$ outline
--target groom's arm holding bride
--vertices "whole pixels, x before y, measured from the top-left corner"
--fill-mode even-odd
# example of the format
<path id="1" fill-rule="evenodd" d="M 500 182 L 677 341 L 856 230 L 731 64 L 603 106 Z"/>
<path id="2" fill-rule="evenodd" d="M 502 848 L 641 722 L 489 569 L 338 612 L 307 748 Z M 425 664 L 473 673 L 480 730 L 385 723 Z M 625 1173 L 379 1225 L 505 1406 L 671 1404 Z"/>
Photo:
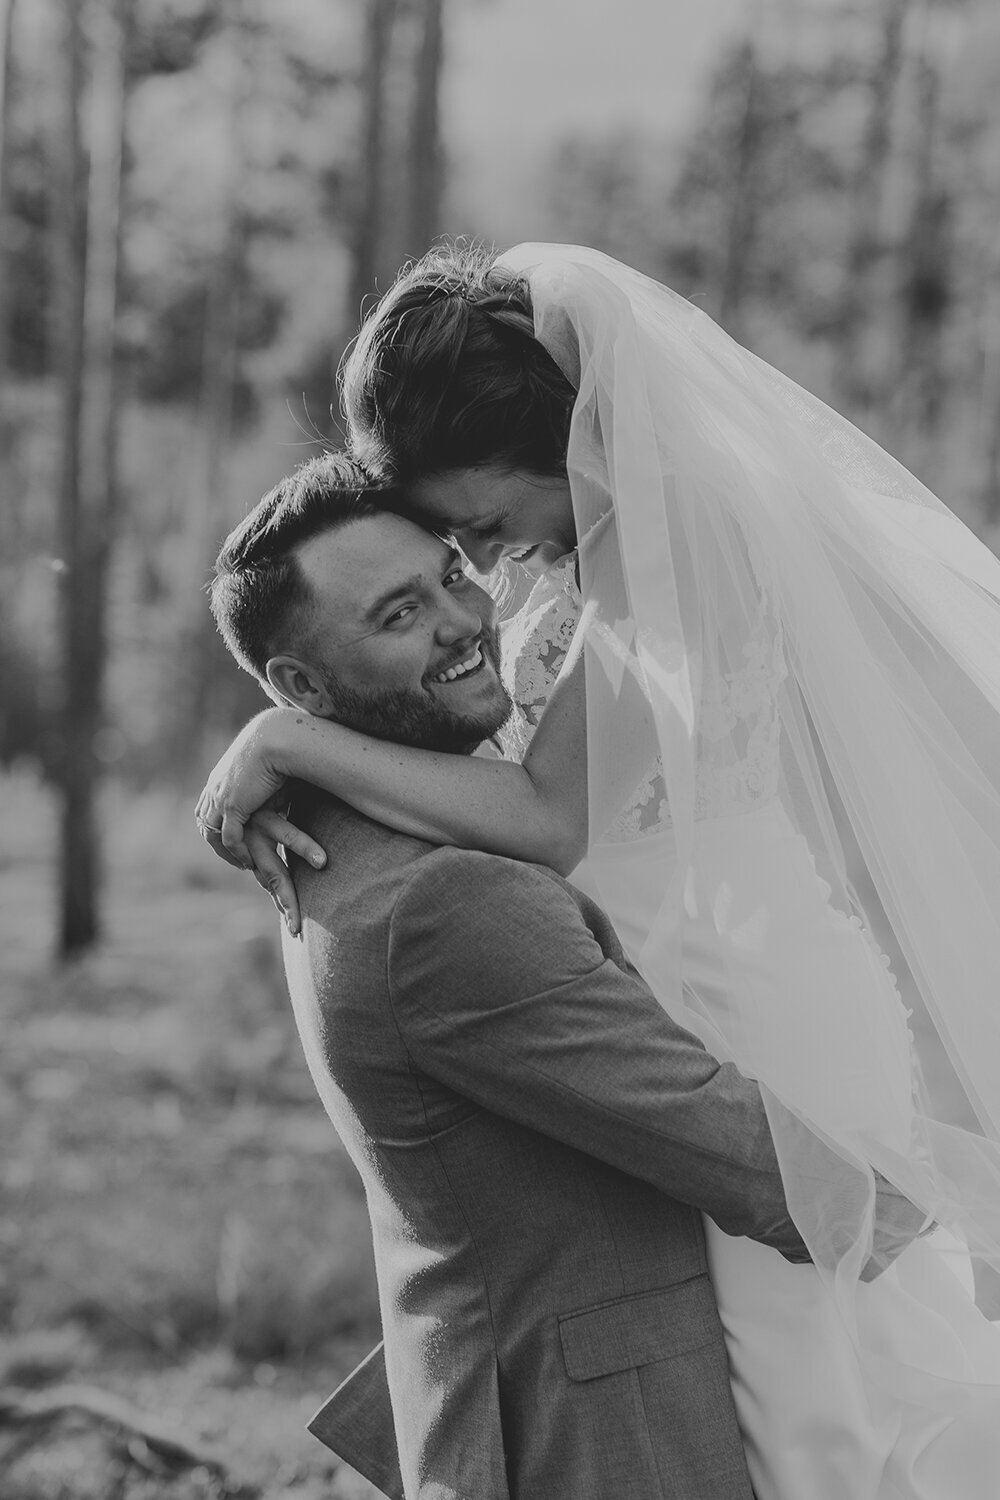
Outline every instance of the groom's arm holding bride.
<path id="1" fill-rule="evenodd" d="M 474 1102 L 608 1163 L 709 1214 L 724 1231 L 769 1243 L 792 1262 L 807 1262 L 810 1255 L 789 1216 L 784 1187 L 759 1089 L 730 1065 L 720 1063 L 664 1012 L 624 958 L 607 917 L 549 870 L 470 851 L 443 849 L 420 863 L 394 910 L 388 968 L 397 1020 L 417 1065 Z M 876 1173 L 875 1244 L 862 1279 L 875 1279 L 921 1231 L 926 1216 Z M 818 1138 L 815 1142 L 815 1192 L 834 1194 L 842 1189 L 847 1168 Z"/>

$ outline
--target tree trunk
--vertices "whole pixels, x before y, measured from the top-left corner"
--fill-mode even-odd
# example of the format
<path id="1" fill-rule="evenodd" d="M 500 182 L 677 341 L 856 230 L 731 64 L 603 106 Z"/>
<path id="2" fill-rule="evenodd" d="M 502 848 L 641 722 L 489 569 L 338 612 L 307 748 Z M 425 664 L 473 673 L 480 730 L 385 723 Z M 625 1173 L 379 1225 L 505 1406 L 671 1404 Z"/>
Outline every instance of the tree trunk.
<path id="1" fill-rule="evenodd" d="M 363 97 L 361 150 L 357 173 L 358 186 L 351 250 L 351 270 L 347 298 L 346 320 L 349 338 L 353 333 L 363 313 L 365 301 L 375 290 L 379 259 L 382 202 L 385 171 L 386 79 L 397 0 L 367 0 L 365 46 L 362 87 Z"/>
<path id="2" fill-rule="evenodd" d="M 877 283 L 882 251 L 881 214 L 891 147 L 892 111 L 903 60 L 903 29 L 912 0 L 882 0 L 881 51 L 870 78 L 870 98 L 867 123 L 854 187 L 852 217 L 846 253 L 841 308 L 836 381 L 848 406 L 863 411 L 874 404 L 877 380 L 865 355 L 865 332 L 878 302 Z"/>
<path id="3" fill-rule="evenodd" d="M 755 46 L 749 40 L 740 51 L 739 72 L 742 94 L 732 157 L 732 173 L 727 200 L 728 213 L 724 235 L 724 255 L 719 296 L 718 320 L 734 338 L 741 339 L 747 279 L 756 232 L 758 211 L 756 169 L 759 156 L 762 130 L 760 72 Z"/>
<path id="4" fill-rule="evenodd" d="M 993 527 L 1000 521 L 1000 223 L 994 226 L 993 241 L 985 289 L 982 325 L 983 331 L 983 369 L 980 399 L 980 414 L 983 472 L 982 498 L 986 522 Z"/>
<path id="5" fill-rule="evenodd" d="M 9 439 L 3 397 L 4 388 L 9 375 L 8 287 L 9 279 L 7 271 L 10 128 L 14 48 L 14 22 L 17 0 L 0 0 L 0 467 L 5 463 Z"/>
<path id="6" fill-rule="evenodd" d="M 58 778 L 61 792 L 59 953 L 63 958 L 95 941 L 97 930 L 92 769 L 92 753 L 79 712 L 78 636 L 85 596 L 80 505 L 80 461 L 84 350 L 84 321 L 86 242 L 86 174 L 82 144 L 83 43 L 80 14 L 74 0 L 65 0 L 64 75 L 59 169 L 54 175 L 56 325 L 54 343 L 61 388 L 61 475 L 59 503 L 61 638 L 61 690 L 59 708 Z"/>
<path id="7" fill-rule="evenodd" d="M 891 410 L 900 445 L 910 458 L 910 464 L 928 483 L 942 423 L 946 381 L 942 369 L 944 325 L 950 302 L 951 280 L 951 200 L 938 174 L 937 153 L 941 82 L 926 36 L 914 60 L 915 132 L 913 204 L 900 259 L 899 307 L 900 322 L 898 359 Z"/>
<path id="8" fill-rule="evenodd" d="M 209 562 L 219 518 L 225 516 L 224 489 L 225 457 L 232 432 L 238 364 L 239 323 L 244 254 L 243 227 L 246 169 L 246 109 L 252 90 L 252 37 L 240 24 L 240 7 L 234 8 L 229 25 L 231 76 L 225 128 L 228 140 L 226 196 L 222 206 L 218 250 L 207 291 L 203 339 L 200 401 L 201 471 L 196 488 L 202 503 L 195 508 L 195 552 L 191 576 L 202 574 Z"/>
<path id="9" fill-rule="evenodd" d="M 181 763 L 199 743 L 210 714 L 213 673 L 218 668 L 214 625 L 202 590 L 228 519 L 226 464 L 232 438 L 239 365 L 241 291 L 245 263 L 244 220 L 247 169 L 247 111 L 253 97 L 256 38 L 256 7 L 243 0 L 229 0 L 222 13 L 227 17 L 229 80 L 224 126 L 227 142 L 226 194 L 220 213 L 218 250 L 207 289 L 202 347 L 198 443 L 185 538 L 187 587 L 180 597 L 184 615 L 178 633 L 177 672 L 178 710 L 171 725 L 176 741 L 167 746 L 173 764 Z"/>
<path id="10" fill-rule="evenodd" d="M 132 0 L 101 0 L 93 12 L 93 71 L 86 130 L 90 168 L 84 160 L 81 121 L 84 86 L 83 42 L 78 4 L 70 0 L 66 8 L 67 106 L 64 135 L 66 207 L 60 235 L 63 300 L 60 317 L 63 382 L 63 461 L 60 515 L 63 565 L 63 688 L 60 716 L 61 822 L 59 956 L 65 960 L 91 947 L 99 937 L 100 854 L 95 807 L 99 778 L 98 748 L 106 651 L 105 604 L 108 566 L 117 498 L 117 420 L 115 339 L 121 234 L 120 202 L 125 112 L 125 41 Z"/>
<path id="11" fill-rule="evenodd" d="M 15 451 L 16 416 L 9 410 L 8 391 L 13 387 L 10 376 L 9 297 L 9 174 L 14 48 L 14 18 L 17 0 L 0 0 L 0 491 L 5 497 L 6 514 L 0 528 L 0 696 L 10 699 L 3 663 L 11 648 L 4 649 L 14 590 L 11 586 L 18 550 L 15 544 L 22 508 L 17 499 L 19 489 L 13 466 Z M 6 747 L 15 742 L 13 719 L 18 707 L 10 701 L 0 707 L 0 758 Z"/>
<path id="12" fill-rule="evenodd" d="M 436 234 L 441 232 L 441 206 L 443 175 L 442 150 L 440 130 L 440 86 L 443 58 L 443 0 L 422 0 L 422 34 L 417 54 L 409 153 L 409 242 L 412 254 L 423 254 Z"/>

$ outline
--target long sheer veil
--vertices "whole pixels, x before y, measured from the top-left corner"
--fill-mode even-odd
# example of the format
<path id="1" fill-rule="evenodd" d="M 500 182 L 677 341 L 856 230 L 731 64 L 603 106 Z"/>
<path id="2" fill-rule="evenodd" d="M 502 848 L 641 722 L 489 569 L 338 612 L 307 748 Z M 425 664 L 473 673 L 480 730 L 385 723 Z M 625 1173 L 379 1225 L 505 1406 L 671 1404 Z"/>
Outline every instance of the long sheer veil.
<path id="1" fill-rule="evenodd" d="M 567 460 L 578 527 L 586 662 L 593 877 L 610 903 L 623 849 L 605 836 L 651 757 L 660 757 L 666 798 L 660 838 L 640 841 L 657 909 L 638 963 L 663 1002 L 715 1050 L 760 1077 L 793 1214 L 873 1373 L 915 1401 L 956 1408 L 996 1380 L 996 1367 L 948 1341 L 890 1368 L 858 1309 L 867 1294 L 857 1281 L 872 1240 L 875 1167 L 987 1263 L 1000 1262 L 1000 562 L 917 480 L 841 417 L 732 341 L 708 316 L 665 288 L 597 252 L 568 246 L 524 244 L 501 260 L 530 284 L 538 338 L 578 389 Z M 763 610 L 786 667 L 768 686 L 779 747 L 775 793 L 843 917 L 879 932 L 893 957 L 904 961 L 915 1048 L 863 1057 L 888 1102 L 883 1114 L 843 1127 L 769 1071 L 768 1048 L 741 1031 L 740 1019 L 709 1019 L 683 981 L 682 947 L 697 832 L 699 762 L 709 755 L 720 775 L 748 764 L 747 719 L 706 718 L 760 636 Z M 836 1199 L 815 1190 L 815 1140 L 831 1144 L 848 1167 Z M 845 1016 L 823 1016 L 817 1035 L 854 1024 Z"/>

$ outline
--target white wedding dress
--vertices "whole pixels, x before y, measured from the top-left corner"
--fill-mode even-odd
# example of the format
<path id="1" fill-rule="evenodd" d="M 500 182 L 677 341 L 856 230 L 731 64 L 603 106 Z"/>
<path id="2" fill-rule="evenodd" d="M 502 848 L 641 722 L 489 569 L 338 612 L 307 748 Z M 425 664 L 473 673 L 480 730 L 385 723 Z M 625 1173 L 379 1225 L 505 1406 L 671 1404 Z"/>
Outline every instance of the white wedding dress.
<path id="1" fill-rule="evenodd" d="M 701 1018 L 706 1045 L 725 1056 L 729 1040 L 744 1072 L 764 1077 L 785 1104 L 837 1138 L 875 1139 L 905 1153 L 913 1116 L 910 1020 L 885 958 L 857 915 L 838 910 L 780 799 L 780 719 L 775 702 L 787 672 L 779 617 L 762 589 L 754 629 L 743 650 L 744 665 L 727 675 L 700 706 L 690 877 L 685 884 L 682 965 L 688 1007 L 676 1015 L 689 1028 Z M 853 1334 L 814 1267 L 792 1265 L 763 1245 L 724 1234 L 706 1223 L 711 1270 L 725 1329 L 737 1409 L 758 1500 L 996 1500 L 1000 1493 L 1000 1333 L 975 1307 L 965 1247 L 942 1231 L 916 1242 L 877 1281 L 857 1287 Z M 652 927 L 662 918 L 663 845 L 672 838 L 661 764 L 653 763 L 602 842 L 604 880 L 595 891 L 585 861 L 572 878 L 608 908 L 625 948 L 640 970 Z M 581 616 L 574 554 L 538 581 L 524 607 L 504 626 L 504 665 L 517 707 L 502 744 L 508 758 L 523 758 Z M 863 1372 L 859 1344 L 898 1369 L 929 1369 L 983 1385 L 982 1402 L 936 1406 Z M 735 732 L 745 752 L 738 763 L 715 761 L 712 744 L 732 741 Z"/>

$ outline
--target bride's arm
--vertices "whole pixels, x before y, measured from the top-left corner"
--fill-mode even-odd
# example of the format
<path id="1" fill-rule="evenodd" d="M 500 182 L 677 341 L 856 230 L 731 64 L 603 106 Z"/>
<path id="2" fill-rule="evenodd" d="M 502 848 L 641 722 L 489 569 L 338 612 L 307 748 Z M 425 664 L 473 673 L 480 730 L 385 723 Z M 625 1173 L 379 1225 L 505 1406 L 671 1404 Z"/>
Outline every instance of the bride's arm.
<path id="1" fill-rule="evenodd" d="M 252 863 L 244 838 L 244 826 L 259 806 L 288 778 L 301 779 L 337 796 L 370 817 L 414 836 L 538 862 L 566 873 L 579 862 L 587 848 L 586 716 L 581 652 L 562 670 L 523 763 L 421 750 L 362 735 L 333 722 L 288 709 L 266 711 L 246 727 L 211 774 L 196 810 L 207 826 L 221 827 L 221 834 L 209 841 L 220 853 L 219 842 L 235 862 Z"/>

